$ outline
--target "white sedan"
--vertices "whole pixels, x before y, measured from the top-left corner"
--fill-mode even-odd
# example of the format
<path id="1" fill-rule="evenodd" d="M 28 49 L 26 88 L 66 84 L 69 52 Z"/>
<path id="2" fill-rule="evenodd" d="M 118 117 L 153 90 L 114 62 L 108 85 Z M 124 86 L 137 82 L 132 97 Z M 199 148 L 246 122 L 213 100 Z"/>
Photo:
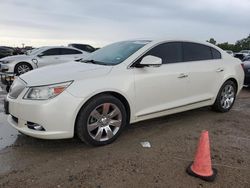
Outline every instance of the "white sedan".
<path id="1" fill-rule="evenodd" d="M 9 112 L 8 121 L 12 126 L 24 134 L 43 139 L 55 139 L 72 138 L 76 133 L 82 141 L 92 145 L 102 145 L 109 144 L 117 138 L 127 124 L 206 106 L 212 106 L 215 111 L 226 112 L 232 108 L 237 95 L 243 86 L 244 74 L 240 61 L 219 48 L 211 44 L 188 41 L 150 40 L 132 40 L 115 43 L 102 48 L 80 62 L 74 62 L 38 69 L 22 75 L 15 80 L 7 97 L 6 108 Z"/>
<path id="2" fill-rule="evenodd" d="M 71 47 L 54 46 L 52 47 L 43 47 L 37 48 L 29 52 L 28 54 L 24 55 L 9 56 L 4 58 L 0 59 L 0 70 L 3 72 L 15 73 L 16 75 L 20 75 L 33 69 L 49 65 L 51 65 L 68 62 L 68 61 L 77 60 L 87 56 L 90 53 Z"/>

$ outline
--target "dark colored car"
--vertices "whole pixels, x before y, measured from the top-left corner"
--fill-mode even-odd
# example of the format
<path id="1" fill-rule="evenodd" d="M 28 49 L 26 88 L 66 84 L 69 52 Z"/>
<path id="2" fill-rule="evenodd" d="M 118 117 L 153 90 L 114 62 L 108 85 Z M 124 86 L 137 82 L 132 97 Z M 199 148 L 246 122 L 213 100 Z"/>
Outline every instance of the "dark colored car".
<path id="1" fill-rule="evenodd" d="M 67 45 L 70 47 L 73 47 L 81 50 L 84 51 L 92 53 L 92 52 L 96 51 L 96 48 L 95 48 L 90 45 L 86 44 L 76 44 L 75 43 Z"/>
<path id="2" fill-rule="evenodd" d="M 245 57 L 245 55 L 240 53 L 238 53 L 234 55 L 234 57 L 240 59 L 242 61 Z"/>
<path id="3" fill-rule="evenodd" d="M 243 66 L 245 74 L 244 85 L 250 86 L 250 59 L 249 61 L 245 61 L 243 62 Z"/>
<path id="4" fill-rule="evenodd" d="M 250 61 L 250 55 L 246 56 L 245 56 L 242 61 L 244 62 L 245 61 Z"/>
<path id="5" fill-rule="evenodd" d="M 9 47 L 1 46 L 0 49 L 0 59 L 5 57 L 13 55 L 13 51 L 15 51 L 13 49 Z"/>

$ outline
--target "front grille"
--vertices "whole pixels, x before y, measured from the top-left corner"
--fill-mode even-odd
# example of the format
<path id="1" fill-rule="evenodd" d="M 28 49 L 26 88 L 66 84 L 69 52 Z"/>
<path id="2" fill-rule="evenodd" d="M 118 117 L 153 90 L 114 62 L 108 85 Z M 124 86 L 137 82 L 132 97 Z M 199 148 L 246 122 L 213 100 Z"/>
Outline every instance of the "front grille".
<path id="1" fill-rule="evenodd" d="M 10 88 L 9 95 L 10 98 L 16 99 L 19 95 L 24 89 L 26 85 L 20 78 L 16 78 L 12 84 Z"/>

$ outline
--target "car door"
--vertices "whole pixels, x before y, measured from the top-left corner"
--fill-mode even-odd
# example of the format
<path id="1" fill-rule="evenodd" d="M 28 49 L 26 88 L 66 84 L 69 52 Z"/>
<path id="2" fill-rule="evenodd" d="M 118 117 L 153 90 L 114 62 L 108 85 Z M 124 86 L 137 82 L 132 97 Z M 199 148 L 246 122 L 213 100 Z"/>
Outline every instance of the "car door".
<path id="1" fill-rule="evenodd" d="M 187 68 L 185 63 L 182 63 L 182 46 L 180 42 L 169 42 L 157 46 L 150 50 L 136 62 L 138 64 L 144 56 L 150 55 L 158 57 L 162 59 L 162 66 L 151 66 L 140 68 L 134 68 L 135 85 L 136 109 L 136 114 L 137 118 L 143 119 L 147 116 L 153 117 L 157 117 L 161 113 L 165 113 L 169 110 L 188 104 L 187 95 L 186 95 L 188 87 L 187 86 L 187 77 L 186 72 Z"/>
<path id="2" fill-rule="evenodd" d="M 70 61 L 75 60 L 82 58 L 83 58 L 83 53 L 80 51 L 75 49 L 67 48 L 61 48 L 61 63 Z"/>
<path id="3" fill-rule="evenodd" d="M 62 62 L 61 55 L 61 53 L 60 48 L 49 48 L 51 49 L 47 49 L 39 54 L 38 54 L 36 59 L 37 61 L 37 66 L 39 67 L 48 66 L 46 65 L 51 65 L 55 64 L 60 63 Z"/>
<path id="4" fill-rule="evenodd" d="M 187 42 L 183 42 L 183 58 L 185 62 L 188 66 L 187 67 L 187 71 L 189 76 L 187 80 L 189 88 L 187 91 L 187 96 L 188 94 L 191 102 L 197 102 L 208 101 L 217 95 L 218 89 L 220 87 L 223 76 L 224 66 L 221 60 L 221 55 L 219 51 L 211 47 L 202 44 Z"/>

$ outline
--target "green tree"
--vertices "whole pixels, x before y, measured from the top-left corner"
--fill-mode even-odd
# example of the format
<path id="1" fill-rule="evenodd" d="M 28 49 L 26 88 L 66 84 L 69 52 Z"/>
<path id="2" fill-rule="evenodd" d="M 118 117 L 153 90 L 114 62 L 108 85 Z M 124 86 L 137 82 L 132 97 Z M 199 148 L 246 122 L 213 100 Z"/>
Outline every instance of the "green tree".
<path id="1" fill-rule="evenodd" d="M 250 49 L 250 33 L 249 36 L 246 38 L 242 38 L 244 39 L 239 40 L 235 43 L 235 47 L 240 50 L 249 49 Z"/>
<path id="2" fill-rule="evenodd" d="M 230 44 L 227 42 L 222 43 L 216 45 L 224 50 L 230 50 L 235 51 L 235 45 L 234 44 Z"/>
<path id="3" fill-rule="evenodd" d="M 231 44 L 227 42 L 221 43 L 219 43 L 216 45 L 224 50 L 232 50 L 234 52 L 238 52 L 242 50 L 250 50 L 250 35 L 249 33 L 248 37 L 238 40 L 235 44 Z M 216 40 L 215 42 L 214 38 L 210 38 L 210 40 L 206 41 L 211 43 L 213 44 L 216 44 Z"/>
<path id="4" fill-rule="evenodd" d="M 210 38 L 207 42 L 211 43 L 212 44 L 216 45 L 216 40 L 214 38 Z"/>

